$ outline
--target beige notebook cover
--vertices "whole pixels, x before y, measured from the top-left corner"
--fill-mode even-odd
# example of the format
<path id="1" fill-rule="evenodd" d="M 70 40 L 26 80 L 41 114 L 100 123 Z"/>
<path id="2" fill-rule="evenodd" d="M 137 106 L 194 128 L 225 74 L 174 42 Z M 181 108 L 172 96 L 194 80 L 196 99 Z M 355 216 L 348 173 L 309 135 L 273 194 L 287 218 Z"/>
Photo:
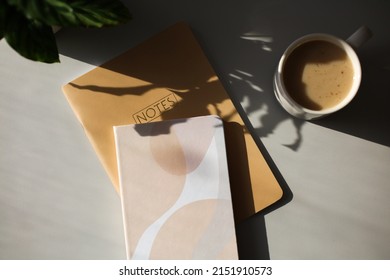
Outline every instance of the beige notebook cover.
<path id="1" fill-rule="evenodd" d="M 223 124 L 220 118 L 215 116 L 203 116 L 191 118 L 120 126 L 114 127 L 117 158 L 127 254 L 128 259 L 238 259 L 237 246 L 224 137 Z"/>
<path id="2" fill-rule="evenodd" d="M 236 219 L 241 220 L 261 210 L 279 200 L 282 195 L 282 190 L 249 132 L 195 38 L 189 26 L 184 23 L 178 23 L 144 42 L 65 85 L 63 90 L 77 117 L 84 127 L 86 134 L 115 187 L 119 188 L 114 139 L 112 127 L 133 123 L 145 123 L 154 121 L 183 118 L 213 114 L 221 117 L 227 125 L 225 130 L 234 206 Z"/>

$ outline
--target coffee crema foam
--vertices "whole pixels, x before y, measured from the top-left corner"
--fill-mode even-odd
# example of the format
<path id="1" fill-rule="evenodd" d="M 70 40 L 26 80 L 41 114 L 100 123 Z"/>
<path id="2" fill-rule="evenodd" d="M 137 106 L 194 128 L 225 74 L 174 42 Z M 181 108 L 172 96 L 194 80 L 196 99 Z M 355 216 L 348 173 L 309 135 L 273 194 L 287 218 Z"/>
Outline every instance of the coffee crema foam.
<path id="1" fill-rule="evenodd" d="M 326 41 L 317 40 L 305 43 L 297 47 L 287 58 L 284 67 L 284 74 L 283 81 L 287 91 L 293 100 L 305 108 L 313 110 L 321 110 L 334 107 L 344 99 L 348 94 L 352 86 L 354 74 L 353 65 L 347 54 L 343 49 L 336 45 Z"/>

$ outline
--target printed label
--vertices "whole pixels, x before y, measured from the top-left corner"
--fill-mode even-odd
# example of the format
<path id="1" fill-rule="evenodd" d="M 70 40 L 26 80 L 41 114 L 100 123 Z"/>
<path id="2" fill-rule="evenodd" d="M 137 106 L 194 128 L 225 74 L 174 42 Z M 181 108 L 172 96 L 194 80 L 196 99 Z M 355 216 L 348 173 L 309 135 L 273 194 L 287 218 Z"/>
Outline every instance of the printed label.
<path id="1" fill-rule="evenodd" d="M 147 123 L 160 116 L 164 112 L 169 110 L 172 109 L 177 102 L 176 96 L 172 93 L 157 101 L 132 115 L 135 122 L 136 123 L 138 124 Z"/>

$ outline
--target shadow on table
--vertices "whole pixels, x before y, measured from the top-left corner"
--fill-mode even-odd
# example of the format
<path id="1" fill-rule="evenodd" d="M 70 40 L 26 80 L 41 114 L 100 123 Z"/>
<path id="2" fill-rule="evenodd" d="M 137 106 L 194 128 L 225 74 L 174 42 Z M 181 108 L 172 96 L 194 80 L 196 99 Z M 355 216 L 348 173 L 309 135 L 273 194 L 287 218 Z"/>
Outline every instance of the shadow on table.
<path id="1" fill-rule="evenodd" d="M 99 65 L 143 41 L 168 26 L 180 20 L 187 18 L 198 40 L 227 91 L 234 99 L 235 104 L 241 116 L 251 115 L 252 120 L 258 121 L 259 125 L 252 127 L 248 119 L 243 117 L 263 154 L 281 185 L 284 193 L 282 199 L 245 221 L 237 225 L 237 235 L 240 259 L 270 259 L 265 222 L 265 215 L 289 203 L 293 198 L 292 192 L 261 140 L 272 134 L 281 123 L 290 120 L 295 129 L 291 136 L 294 141 L 289 145 L 284 145 L 297 153 L 305 140 L 302 135 L 302 128 L 309 123 L 294 118 L 284 111 L 277 102 L 273 94 L 272 81 L 274 70 L 283 51 L 294 39 L 311 32 L 326 32 L 345 38 L 362 24 L 360 16 L 351 13 L 349 3 L 345 3 L 333 16 L 335 20 L 326 23 L 320 13 L 338 2 L 330 0 L 320 4 L 309 1 L 285 2 L 282 10 L 274 1 L 226 1 L 223 6 L 212 1 L 206 5 L 196 2 L 191 3 L 191 7 L 180 5 L 178 0 L 169 3 L 177 9 L 164 8 L 165 3 L 143 4 L 147 2 L 129 3 L 131 11 L 135 11 L 133 23 L 118 28 L 99 30 L 64 30 L 57 34 L 61 54 L 95 65 Z M 383 145 L 390 146 L 390 132 L 389 128 L 390 112 L 387 108 L 390 100 L 390 85 L 389 81 L 390 65 L 389 46 L 383 46 L 376 36 L 387 36 L 385 31 L 373 28 L 374 36 L 359 52 L 363 68 L 363 78 L 361 88 L 358 95 L 348 107 L 333 115 L 310 123 L 335 130 Z M 339 22 L 345 22 L 344 31 L 349 30 L 346 34 L 340 34 Z M 359 2 L 357 10 L 364 10 L 368 3 Z M 201 12 L 203 17 L 194 18 L 191 11 Z M 304 4 L 311 13 L 301 9 L 299 4 Z M 346 24 L 344 19 L 346 12 L 351 16 Z M 167 10 L 161 18 L 161 10 Z M 289 24 L 284 24 L 287 19 Z"/>
<path id="2" fill-rule="evenodd" d="M 312 123 L 345 133 L 351 135 L 376 143 L 390 147 L 390 131 L 389 127 L 390 121 L 390 112 L 389 108 L 390 100 L 390 85 L 389 81 L 390 75 L 390 46 L 380 46 L 372 44 L 364 48 L 364 52 L 359 53 L 362 66 L 362 80 L 360 88 L 356 96 L 348 106 L 336 113 L 325 118 L 316 121 L 312 121 Z"/>

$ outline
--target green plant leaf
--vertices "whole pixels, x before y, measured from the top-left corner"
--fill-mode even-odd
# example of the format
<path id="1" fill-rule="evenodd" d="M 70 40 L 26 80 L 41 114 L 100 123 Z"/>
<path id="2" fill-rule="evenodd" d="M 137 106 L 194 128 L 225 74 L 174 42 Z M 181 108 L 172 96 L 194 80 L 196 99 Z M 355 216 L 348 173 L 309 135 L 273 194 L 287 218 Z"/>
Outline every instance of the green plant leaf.
<path id="1" fill-rule="evenodd" d="M 10 8 L 7 12 L 7 20 L 4 32 L 4 37 L 9 45 L 22 56 L 29 59 L 48 63 L 59 62 L 59 56 L 55 38 L 51 27 L 40 22 L 27 19 L 22 13 Z"/>
<path id="2" fill-rule="evenodd" d="M 131 19 L 131 15 L 125 5 L 119 0 L 96 0 L 92 1 L 88 0 L 75 0 L 71 1 L 61 0 L 6 0 L 8 3 L 16 8 L 26 16 L 26 18 L 40 21 L 48 25 L 69 26 L 79 26 L 92 27 L 113 26 L 118 25 L 126 22 Z"/>
<path id="3" fill-rule="evenodd" d="M 20 54 L 25 57 L 32 60 L 50 63 L 59 61 L 58 52 L 56 42 L 51 26 L 79 26 L 92 27 L 115 26 L 126 22 L 131 19 L 131 15 L 125 5 L 119 0 L 17 0 L 1 0 L 0 7 L 0 39 L 5 38 L 9 45 L 13 48 Z"/>
<path id="4" fill-rule="evenodd" d="M 88 26 L 102 27 L 103 26 L 115 26 L 126 22 L 131 19 L 131 15 L 128 10 L 120 1 L 116 0 L 115 1 L 109 0 L 90 1 L 82 0 L 71 2 L 71 5 L 74 10 L 75 14 L 79 19 L 83 25 Z"/>

